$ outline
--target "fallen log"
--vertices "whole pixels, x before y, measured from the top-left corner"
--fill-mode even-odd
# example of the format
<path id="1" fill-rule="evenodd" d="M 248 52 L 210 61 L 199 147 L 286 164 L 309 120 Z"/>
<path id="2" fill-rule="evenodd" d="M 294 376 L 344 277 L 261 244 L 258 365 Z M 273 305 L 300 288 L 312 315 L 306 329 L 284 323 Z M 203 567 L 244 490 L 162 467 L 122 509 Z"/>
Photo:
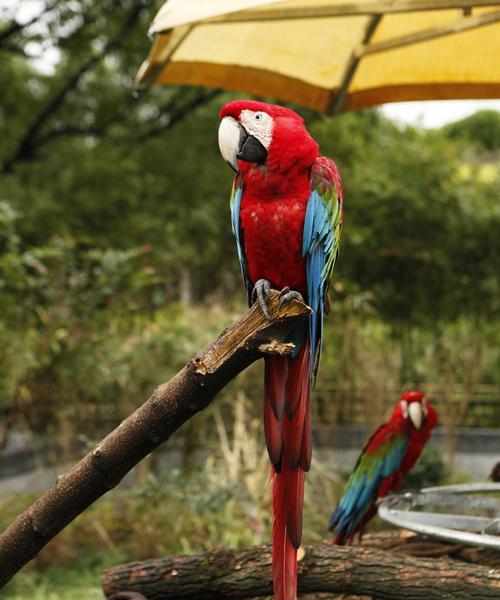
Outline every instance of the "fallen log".
<path id="1" fill-rule="evenodd" d="M 320 544 L 305 547 L 303 553 L 299 551 L 298 582 L 298 593 L 325 593 L 363 595 L 389 600 L 480 600 L 491 600 L 500 598 L 500 570 L 444 559 L 417 558 L 361 546 L 350 547 Z M 109 568 L 102 573 L 103 591 L 108 599 L 121 592 L 136 592 L 151 600 L 221 600 L 234 600 L 272 595 L 271 558 L 271 546 L 260 546 L 238 551 L 223 548 L 193 556 L 168 557 L 130 563 Z"/>
<path id="2" fill-rule="evenodd" d="M 217 339 L 168 382 L 158 386 L 147 401 L 124 421 L 68 472 L 59 476 L 54 486 L 37 500 L 0 535 L 0 588 L 29 561 L 60 531 L 97 499 L 116 486 L 138 462 L 165 441 L 185 422 L 195 414 L 208 406 L 218 392 L 240 372 L 265 354 L 288 354 L 294 346 L 284 342 L 290 330 L 311 312 L 308 306 L 295 300 L 280 307 L 279 293 L 272 290 L 268 300 L 268 306 L 273 319 L 269 322 L 255 304 L 240 320 L 224 330 Z"/>

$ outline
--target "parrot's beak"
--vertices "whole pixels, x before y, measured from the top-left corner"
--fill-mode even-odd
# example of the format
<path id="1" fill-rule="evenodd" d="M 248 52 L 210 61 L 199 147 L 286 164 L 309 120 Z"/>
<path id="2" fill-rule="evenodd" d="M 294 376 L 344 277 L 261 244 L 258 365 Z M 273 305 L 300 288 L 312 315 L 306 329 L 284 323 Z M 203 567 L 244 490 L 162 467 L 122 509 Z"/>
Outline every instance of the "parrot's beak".
<path id="1" fill-rule="evenodd" d="M 267 151 L 263 144 L 255 137 L 248 134 L 244 127 L 240 124 L 231 116 L 227 116 L 222 119 L 219 127 L 218 138 L 220 151 L 224 159 L 234 172 L 239 173 L 237 165 L 238 160 L 263 164 L 267 157 Z"/>
<path id="2" fill-rule="evenodd" d="M 408 407 L 409 416 L 413 424 L 417 430 L 421 427 L 423 419 L 423 413 L 422 406 L 420 402 L 411 402 Z"/>

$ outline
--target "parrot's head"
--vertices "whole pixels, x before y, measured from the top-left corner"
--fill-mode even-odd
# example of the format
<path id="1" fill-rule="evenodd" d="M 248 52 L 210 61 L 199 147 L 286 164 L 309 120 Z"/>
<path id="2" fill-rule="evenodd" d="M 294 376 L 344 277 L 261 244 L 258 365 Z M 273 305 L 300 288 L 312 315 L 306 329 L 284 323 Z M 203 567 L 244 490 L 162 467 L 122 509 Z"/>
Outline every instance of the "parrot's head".
<path id="1" fill-rule="evenodd" d="M 435 413 L 425 396 L 421 391 L 410 391 L 402 394 L 398 403 L 396 410 L 405 419 L 416 429 L 419 430 L 427 419 L 431 418 L 434 422 L 435 418 Z"/>
<path id="2" fill-rule="evenodd" d="M 258 101 L 240 100 L 227 103 L 220 111 L 219 146 L 223 158 L 236 173 L 244 173 L 255 167 L 268 169 L 277 172 L 284 172 L 294 165 L 309 167 L 318 156 L 318 146 L 306 129 L 302 118 L 291 109 Z"/>

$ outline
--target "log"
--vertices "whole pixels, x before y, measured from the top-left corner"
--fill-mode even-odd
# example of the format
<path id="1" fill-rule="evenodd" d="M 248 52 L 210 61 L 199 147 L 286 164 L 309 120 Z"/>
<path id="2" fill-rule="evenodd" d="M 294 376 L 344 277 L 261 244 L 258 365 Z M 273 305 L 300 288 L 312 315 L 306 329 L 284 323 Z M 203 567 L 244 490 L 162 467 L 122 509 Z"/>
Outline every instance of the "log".
<path id="1" fill-rule="evenodd" d="M 207 348 L 194 358 L 171 380 L 158 386 L 147 401 L 114 430 L 68 472 L 59 476 L 54 486 L 37 500 L 0 535 L 0 588 L 60 531 L 97 499 L 116 486 L 137 463 L 169 438 L 171 434 L 196 413 L 208 406 L 216 394 L 240 372 L 266 353 L 285 354 L 291 351 L 291 345 L 283 342 L 292 328 L 310 313 L 310 308 L 298 301 L 280 306 L 278 292 L 272 290 L 268 301 L 272 322 L 266 319 L 258 306 L 254 305 L 240 320 L 229 327 Z"/>
<path id="2" fill-rule="evenodd" d="M 337 546 L 329 544 L 305 546 L 303 554 L 299 550 L 298 593 L 323 593 L 365 595 L 390 600 L 479 600 L 491 600 L 500 598 L 500 570 L 443 559 L 429 559 L 398 555 L 374 548 Z M 271 558 L 271 546 L 260 546 L 238 551 L 223 548 L 193 556 L 165 557 L 111 567 L 104 571 L 102 577 L 103 590 L 108 600 L 116 594 L 126 591 L 140 593 L 149 600 L 234 600 L 272 595 Z"/>

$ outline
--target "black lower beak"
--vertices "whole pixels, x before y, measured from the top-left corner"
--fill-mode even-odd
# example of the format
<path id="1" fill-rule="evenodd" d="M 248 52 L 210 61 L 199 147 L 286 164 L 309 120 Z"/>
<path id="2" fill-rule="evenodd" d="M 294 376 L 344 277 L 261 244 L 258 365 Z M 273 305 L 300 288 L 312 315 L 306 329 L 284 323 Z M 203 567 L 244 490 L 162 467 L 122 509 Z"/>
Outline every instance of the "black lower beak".
<path id="1" fill-rule="evenodd" d="M 267 151 L 263 144 L 258 139 L 253 136 L 248 134 L 245 129 L 241 126 L 240 131 L 239 149 L 236 158 L 241 161 L 263 164 L 267 157 Z"/>

